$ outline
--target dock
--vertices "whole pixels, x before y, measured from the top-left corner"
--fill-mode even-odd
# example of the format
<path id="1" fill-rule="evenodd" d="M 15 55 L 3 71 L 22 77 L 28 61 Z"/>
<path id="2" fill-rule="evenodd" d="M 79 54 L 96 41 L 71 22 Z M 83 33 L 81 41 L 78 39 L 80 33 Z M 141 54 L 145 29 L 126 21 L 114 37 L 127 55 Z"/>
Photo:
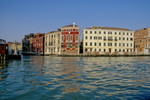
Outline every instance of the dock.
<path id="1" fill-rule="evenodd" d="M 0 55 L 0 60 L 21 60 L 21 55 Z"/>

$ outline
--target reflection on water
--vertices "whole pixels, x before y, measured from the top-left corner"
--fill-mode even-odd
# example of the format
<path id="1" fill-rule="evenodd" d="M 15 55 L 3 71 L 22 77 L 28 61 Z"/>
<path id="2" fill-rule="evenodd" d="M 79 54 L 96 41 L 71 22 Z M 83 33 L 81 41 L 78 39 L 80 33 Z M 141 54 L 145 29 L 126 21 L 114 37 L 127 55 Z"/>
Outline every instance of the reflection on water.
<path id="1" fill-rule="evenodd" d="M 141 99 L 145 100 L 150 98 L 150 61 L 149 57 L 66 57 L 44 56 L 46 57 L 40 56 L 26 56 L 20 61 L 16 60 L 0 62 L 0 96 L 1 100 L 9 99 L 22 100 L 26 100 L 30 99 L 39 100 L 54 100 L 58 99 L 71 100 L 100 100 L 98 99 L 104 100 L 109 99 L 107 100 L 115 99 L 113 100 L 128 99 Z"/>
<path id="2" fill-rule="evenodd" d="M 6 75 L 7 71 L 8 61 L 2 60 L 0 60 L 0 81 L 2 81 L 7 77 L 7 73 Z"/>

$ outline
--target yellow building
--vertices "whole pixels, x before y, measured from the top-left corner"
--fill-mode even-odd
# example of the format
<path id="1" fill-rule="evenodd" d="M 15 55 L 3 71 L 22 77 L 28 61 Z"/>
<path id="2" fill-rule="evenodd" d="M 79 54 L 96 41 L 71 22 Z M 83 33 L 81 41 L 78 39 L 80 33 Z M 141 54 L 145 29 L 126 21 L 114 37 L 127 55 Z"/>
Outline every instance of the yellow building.
<path id="1" fill-rule="evenodd" d="M 60 42 L 61 38 L 61 31 L 53 31 L 51 32 L 50 32 L 46 34 L 45 35 L 45 55 L 56 54 L 61 54 L 61 40 Z"/>
<path id="2" fill-rule="evenodd" d="M 134 50 L 134 31 L 127 29 L 122 28 L 108 27 L 92 26 L 93 27 L 83 29 L 83 53 L 86 54 L 133 54 Z"/>

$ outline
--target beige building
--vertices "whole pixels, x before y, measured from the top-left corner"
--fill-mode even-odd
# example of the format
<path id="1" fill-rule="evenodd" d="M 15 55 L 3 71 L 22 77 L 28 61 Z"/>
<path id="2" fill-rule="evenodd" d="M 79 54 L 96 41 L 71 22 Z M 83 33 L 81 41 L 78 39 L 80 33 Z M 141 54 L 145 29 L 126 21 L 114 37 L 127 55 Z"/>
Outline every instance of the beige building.
<path id="1" fill-rule="evenodd" d="M 74 24 L 72 25 L 70 25 L 64 26 L 59 29 L 57 30 L 59 31 L 53 31 L 46 34 L 45 35 L 45 55 L 56 54 L 67 54 L 65 55 L 79 54 L 80 37 L 79 27 L 80 26 L 78 26 Z"/>
<path id="2" fill-rule="evenodd" d="M 53 31 L 51 32 L 50 32 L 46 34 L 45 35 L 45 55 L 56 54 L 61 54 L 61 40 L 60 42 L 61 38 L 61 31 Z"/>
<path id="3" fill-rule="evenodd" d="M 133 54 L 134 50 L 134 31 L 127 29 L 122 28 L 108 27 L 92 26 L 91 28 L 87 28 L 83 29 L 83 53 L 86 54 L 117 54 Z"/>

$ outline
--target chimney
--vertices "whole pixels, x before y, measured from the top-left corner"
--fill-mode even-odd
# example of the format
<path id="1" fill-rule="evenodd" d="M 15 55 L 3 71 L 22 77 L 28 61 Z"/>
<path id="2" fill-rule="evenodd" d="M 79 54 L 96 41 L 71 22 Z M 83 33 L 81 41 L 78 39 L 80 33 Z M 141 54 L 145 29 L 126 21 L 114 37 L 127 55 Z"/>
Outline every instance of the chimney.
<path id="1" fill-rule="evenodd" d="M 73 22 L 73 27 L 75 27 L 75 22 Z"/>

